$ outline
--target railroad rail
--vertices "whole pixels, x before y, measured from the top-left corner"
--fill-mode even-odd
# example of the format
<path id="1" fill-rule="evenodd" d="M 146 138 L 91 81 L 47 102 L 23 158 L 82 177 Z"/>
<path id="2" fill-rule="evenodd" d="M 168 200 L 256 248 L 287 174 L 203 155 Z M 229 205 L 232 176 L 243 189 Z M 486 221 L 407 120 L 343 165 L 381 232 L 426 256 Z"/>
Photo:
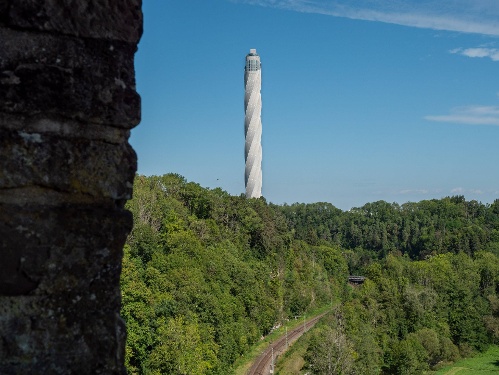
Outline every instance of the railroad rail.
<path id="1" fill-rule="evenodd" d="M 265 375 L 272 374 L 274 369 L 272 368 L 273 364 L 273 358 L 275 360 L 278 356 L 286 351 L 288 346 L 295 341 L 318 322 L 327 312 L 319 315 L 309 320 L 304 322 L 305 323 L 288 332 L 287 335 L 282 336 L 278 339 L 270 344 L 260 356 L 256 358 L 253 364 L 246 374 L 249 375 Z"/>

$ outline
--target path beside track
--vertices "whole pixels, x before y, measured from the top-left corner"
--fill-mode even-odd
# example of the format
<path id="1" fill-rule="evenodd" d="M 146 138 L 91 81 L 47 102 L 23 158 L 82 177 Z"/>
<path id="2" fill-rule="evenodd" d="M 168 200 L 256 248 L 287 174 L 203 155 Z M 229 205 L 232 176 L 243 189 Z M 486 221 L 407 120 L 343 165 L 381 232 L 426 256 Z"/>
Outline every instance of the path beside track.
<path id="1" fill-rule="evenodd" d="M 293 329 L 270 344 L 260 356 L 256 358 L 253 364 L 247 373 L 247 375 L 266 375 L 271 374 L 272 358 L 274 356 L 274 364 L 280 354 L 284 353 L 289 346 L 319 321 L 328 312 L 325 312 L 305 322 L 301 325 Z"/>

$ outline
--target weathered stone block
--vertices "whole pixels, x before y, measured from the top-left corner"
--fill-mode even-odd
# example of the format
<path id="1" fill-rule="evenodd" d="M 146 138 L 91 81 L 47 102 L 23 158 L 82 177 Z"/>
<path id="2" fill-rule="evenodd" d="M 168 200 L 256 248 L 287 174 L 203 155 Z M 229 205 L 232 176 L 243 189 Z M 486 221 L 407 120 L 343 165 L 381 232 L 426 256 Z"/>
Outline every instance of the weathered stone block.
<path id="1" fill-rule="evenodd" d="M 0 253 L 8 256 L 0 264 L 0 330 L 2 337 L 0 341 L 0 374 L 95 374 L 100 373 L 107 374 L 122 373 L 124 327 L 118 315 L 120 304 L 119 280 L 121 268 L 122 247 L 132 224 L 131 214 L 124 210 L 102 205 L 24 206 L 0 204 Z"/>
<path id="2" fill-rule="evenodd" d="M 15 30 L 0 27 L 0 111 L 9 113 L 54 114 L 68 118 L 132 129 L 140 120 L 140 98 L 135 89 L 133 58 L 137 46 L 126 43 L 106 40 L 81 39 Z"/>
<path id="3" fill-rule="evenodd" d="M 54 31 L 59 33 L 81 37 L 124 41 L 137 44 L 142 34 L 142 23 L 141 0 L 16 0 L 4 1 L 4 6 L 0 5 L 0 12 L 3 8 L 4 17 L 9 25 L 19 27 L 44 31 Z"/>
<path id="4" fill-rule="evenodd" d="M 113 200 L 125 200 L 131 198 L 133 180 L 136 169 L 136 154 L 127 142 L 118 145 L 96 140 L 63 137 L 49 133 L 30 133 L 19 130 L 0 129 L 0 188 L 14 188 L 30 186 L 39 186 L 73 194 L 84 194 L 99 198 L 109 198 Z"/>
<path id="5" fill-rule="evenodd" d="M 38 115 L 3 113 L 0 112 L 0 127 L 5 129 L 21 131 L 25 133 L 33 133 L 53 135 L 75 139 L 84 139 L 102 141 L 107 143 L 119 145 L 127 142 L 130 135 L 130 130 L 111 126 L 102 126 L 102 124 L 98 124 L 63 118 L 55 114 L 52 116 L 44 114 L 36 114 Z"/>
<path id="6" fill-rule="evenodd" d="M 119 315 L 105 308 L 92 310 L 82 302 L 71 309 L 67 308 L 73 301 L 70 296 L 60 295 L 59 304 L 55 310 L 45 304 L 44 298 L 27 296 L 0 297 L 0 328 L 3 340 L 0 341 L 0 374 L 7 375 L 42 374 L 47 375 L 85 375 L 104 374 L 125 375 L 126 373 L 122 365 L 124 358 L 124 351 L 125 327 Z M 86 296 L 79 301 L 85 301 Z"/>
<path id="7" fill-rule="evenodd" d="M 83 293 L 93 293 L 100 296 L 99 288 L 107 290 L 106 283 L 118 283 L 121 264 L 122 247 L 133 223 L 131 214 L 125 210 L 102 204 L 75 204 L 56 206 L 46 206 L 34 205 L 26 207 L 13 204 L 0 204 L 0 249 L 3 254 L 7 254 L 7 262 L 0 262 L 0 294 L 40 294 L 68 292 Z M 13 289 L 17 280 L 25 280 L 23 291 L 17 292 Z M 114 300 L 120 298 L 115 289 L 112 296 Z M 105 299 L 110 301 L 110 295 Z M 60 277 L 62 282 L 58 284 Z"/>

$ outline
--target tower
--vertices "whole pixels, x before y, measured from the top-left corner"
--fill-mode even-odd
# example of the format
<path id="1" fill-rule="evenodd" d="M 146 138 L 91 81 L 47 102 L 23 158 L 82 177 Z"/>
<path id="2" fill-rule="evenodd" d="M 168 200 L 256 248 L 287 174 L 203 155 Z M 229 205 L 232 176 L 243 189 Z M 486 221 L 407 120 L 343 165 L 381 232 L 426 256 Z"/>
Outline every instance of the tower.
<path id="1" fill-rule="evenodd" d="M 246 198 L 257 198 L 261 197 L 262 180 L 262 170 L 261 166 L 262 160 L 262 156 L 261 137 L 262 133 L 261 112 L 262 105 L 261 96 L 261 67 L 260 58 L 255 49 L 250 49 L 250 53 L 246 56 L 245 73 L 244 77 L 245 89 L 244 105 L 245 107 L 245 176 Z"/>

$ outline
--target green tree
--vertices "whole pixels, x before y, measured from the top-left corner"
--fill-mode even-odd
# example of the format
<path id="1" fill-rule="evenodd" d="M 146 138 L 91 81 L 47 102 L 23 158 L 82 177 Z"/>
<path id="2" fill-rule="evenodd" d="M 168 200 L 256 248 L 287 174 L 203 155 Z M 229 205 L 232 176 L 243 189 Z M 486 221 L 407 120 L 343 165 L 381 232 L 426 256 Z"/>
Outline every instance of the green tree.
<path id="1" fill-rule="evenodd" d="M 195 319 L 178 316 L 179 317 L 166 319 L 162 318 L 158 320 L 158 332 L 157 343 L 148 358 L 148 364 L 151 374 L 200 375 L 205 374 L 207 370 L 213 367 L 216 362 L 216 354 L 218 347 L 214 342 L 210 330 L 204 329 L 199 325 Z"/>
<path id="2" fill-rule="evenodd" d="M 489 295 L 488 298 L 491 308 L 491 314 L 484 317 L 485 325 L 487 329 L 497 342 L 499 341 L 499 298 L 495 295 Z"/>
<path id="3" fill-rule="evenodd" d="M 354 363 L 356 355 L 351 342 L 343 331 L 341 327 L 334 328 L 329 326 L 324 326 L 310 341 L 309 347 L 307 351 L 306 359 L 310 370 L 312 374 L 323 375 L 344 375 L 353 374 Z"/>

